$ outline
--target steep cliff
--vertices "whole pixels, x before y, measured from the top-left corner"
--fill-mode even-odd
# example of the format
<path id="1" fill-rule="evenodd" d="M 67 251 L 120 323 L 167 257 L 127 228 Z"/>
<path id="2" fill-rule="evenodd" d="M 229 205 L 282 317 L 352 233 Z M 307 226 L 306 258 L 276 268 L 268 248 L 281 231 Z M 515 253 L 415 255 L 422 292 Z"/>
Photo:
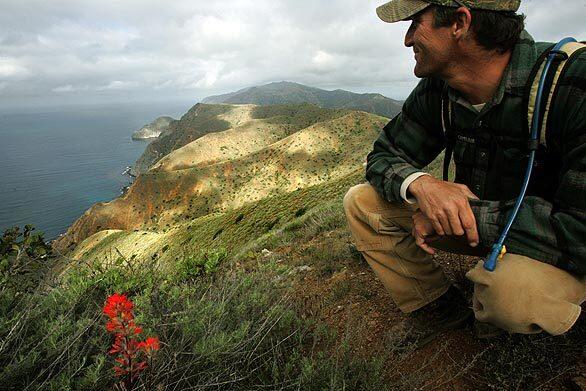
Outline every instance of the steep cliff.
<path id="1" fill-rule="evenodd" d="M 167 116 L 159 117 L 152 122 L 144 126 L 140 129 L 133 132 L 132 137 L 133 140 L 137 140 L 157 138 L 162 133 L 168 130 L 169 126 L 176 120 Z"/>

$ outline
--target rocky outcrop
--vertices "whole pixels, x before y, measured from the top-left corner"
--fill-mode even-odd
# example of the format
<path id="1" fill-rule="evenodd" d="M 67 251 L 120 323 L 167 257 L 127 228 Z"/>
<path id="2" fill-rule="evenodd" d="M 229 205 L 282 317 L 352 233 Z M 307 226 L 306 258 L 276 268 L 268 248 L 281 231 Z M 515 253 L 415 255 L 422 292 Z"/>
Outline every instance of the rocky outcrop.
<path id="1" fill-rule="evenodd" d="M 171 123 L 175 121 L 173 118 L 167 116 L 163 116 L 156 119 L 152 122 L 144 126 L 140 129 L 136 131 L 132 134 L 132 140 L 139 140 L 156 138 L 160 136 L 160 134 L 168 130 Z"/>

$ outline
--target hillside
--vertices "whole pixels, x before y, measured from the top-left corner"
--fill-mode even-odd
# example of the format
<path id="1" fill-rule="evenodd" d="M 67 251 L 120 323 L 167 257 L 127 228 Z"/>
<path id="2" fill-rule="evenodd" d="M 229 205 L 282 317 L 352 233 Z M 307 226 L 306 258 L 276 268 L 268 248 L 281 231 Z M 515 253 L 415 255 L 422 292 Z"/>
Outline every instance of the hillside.
<path id="1" fill-rule="evenodd" d="M 342 198 L 349 187 L 364 180 L 363 160 L 385 119 L 365 112 L 326 109 L 305 105 L 204 105 L 208 122 L 228 124 L 227 130 L 211 132 L 173 150 L 137 180 L 122 198 L 96 205 L 86 212 L 54 246 L 66 255 L 49 254 L 50 248 L 26 229 L 20 240 L 17 232 L 5 234 L 0 242 L 0 342 L 0 385 L 0 389 L 136 389 L 251 390 L 255 389 L 328 390 L 379 390 L 578 389 L 585 384 L 584 339 L 586 324 L 583 320 L 569 334 L 559 337 L 539 335 L 502 335 L 489 340 L 477 340 L 472 327 L 448 332 L 421 349 L 396 345 L 405 334 L 398 332 L 405 317 L 392 303 L 392 298 L 355 248 L 344 217 Z M 132 301 L 137 323 L 143 329 L 137 339 L 158 336 L 161 349 L 145 357 L 147 367 L 128 388 L 113 367 L 119 365 L 101 306 L 113 292 L 126 293 Z M 436 259 L 470 299 L 473 286 L 463 275 L 476 259 L 438 252 Z M 442 161 L 437 159 L 427 170 L 438 175 Z"/>
<path id="2" fill-rule="evenodd" d="M 230 124 L 233 128 L 214 134 L 206 135 L 170 154 L 151 170 L 139 176 L 124 196 L 110 202 L 96 204 L 71 226 L 65 235 L 56 241 L 55 246 L 63 251 L 95 233 L 107 229 L 127 230 L 170 229 L 179 223 L 210 214 L 236 208 L 278 194 L 282 194 L 340 178 L 360 168 L 373 140 L 386 122 L 385 118 L 362 112 L 325 109 L 305 104 L 301 105 L 253 106 L 207 105 L 208 112 L 215 110 L 221 114 L 208 118 L 210 122 Z"/>
<path id="3" fill-rule="evenodd" d="M 95 315 L 103 290 L 131 292 L 144 316 L 141 320 L 164 341 L 164 347 L 153 363 L 153 372 L 140 380 L 146 389 L 172 387 L 206 389 L 219 383 L 231 385 L 214 388 L 242 390 L 269 388 L 273 384 L 289 384 L 288 389 L 319 390 L 329 389 L 380 390 L 432 389 L 445 390 L 544 389 L 579 389 L 584 383 L 583 339 L 586 323 L 578 324 L 572 332 L 562 337 L 538 335 L 505 335 L 485 341 L 476 339 L 471 328 L 448 332 L 424 348 L 396 349 L 394 329 L 405 316 L 392 304 L 391 297 L 353 246 L 343 214 L 342 197 L 349 187 L 364 180 L 361 168 L 339 179 L 251 203 L 239 208 L 186 221 L 169 230 L 155 231 L 103 231 L 85 240 L 72 255 L 77 261 L 70 261 L 73 288 L 31 298 L 45 316 L 56 317 L 47 309 L 50 303 L 57 302 L 65 316 L 59 320 L 60 327 L 47 338 L 29 338 L 26 345 L 20 342 L 22 355 L 31 344 L 35 351 L 47 351 L 54 340 L 59 346 L 71 344 L 70 354 L 56 357 L 62 369 L 54 372 L 42 369 L 48 365 L 39 353 L 21 364 L 6 367 L 5 373 L 27 374 L 38 384 L 48 376 L 52 384 L 63 381 L 96 389 L 110 389 L 113 381 L 104 364 L 105 346 L 84 365 L 76 361 L 77 356 L 95 355 L 101 340 L 96 337 Z M 446 267 L 448 274 L 471 294 L 472 286 L 462 275 L 474 261 L 441 253 L 437 257 Z M 90 326 L 90 343 L 75 344 L 75 338 Z M 30 364 L 34 359 L 41 368 L 37 376 Z"/>
<path id="4" fill-rule="evenodd" d="M 162 133 L 145 148 L 145 150 L 131 169 L 130 173 L 135 176 L 147 171 L 155 162 L 175 149 L 185 145 L 194 140 L 209 133 L 222 131 L 230 128 L 233 124 L 221 118 L 221 114 L 229 111 L 229 108 L 219 105 L 214 105 L 196 104 L 185 114 L 177 121 L 170 122 L 166 130 Z"/>
<path id="5" fill-rule="evenodd" d="M 171 152 L 207 134 L 224 131 L 238 125 L 241 120 L 236 117 L 223 118 L 224 109 L 221 104 L 241 104 L 268 105 L 299 104 L 309 106 L 317 106 L 322 108 L 360 110 L 388 118 L 392 118 L 400 111 L 402 103 L 377 94 L 358 94 L 342 90 L 328 91 L 289 82 L 279 82 L 257 87 L 251 87 L 232 93 L 205 98 L 193 107 L 177 121 L 171 122 L 166 130 L 146 148 L 144 152 L 133 166 L 130 173 L 135 176 L 144 173 L 154 165 L 157 161 Z"/>
<path id="6" fill-rule="evenodd" d="M 364 111 L 390 118 L 394 117 L 401 110 L 402 102 L 391 99 L 379 94 L 373 93 L 359 94 L 339 89 L 331 91 L 311 87 L 296 83 L 282 81 L 260 86 L 249 87 L 235 92 L 208 97 L 202 100 L 202 103 L 251 104 L 264 105 L 276 104 L 299 103 L 308 102 L 326 108 L 345 108 Z"/>

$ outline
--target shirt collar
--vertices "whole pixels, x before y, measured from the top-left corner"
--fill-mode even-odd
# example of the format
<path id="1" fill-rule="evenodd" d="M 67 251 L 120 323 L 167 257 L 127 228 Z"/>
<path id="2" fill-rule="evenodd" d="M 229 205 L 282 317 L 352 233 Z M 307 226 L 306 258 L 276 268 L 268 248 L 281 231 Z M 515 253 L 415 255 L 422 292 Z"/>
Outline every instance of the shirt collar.
<path id="1" fill-rule="evenodd" d="M 524 29 L 520 35 L 519 39 L 513 50 L 509 63 L 505 71 L 503 78 L 499 87 L 504 86 L 504 91 L 511 94 L 522 96 L 524 91 L 525 86 L 538 56 L 535 43 L 532 37 Z"/>

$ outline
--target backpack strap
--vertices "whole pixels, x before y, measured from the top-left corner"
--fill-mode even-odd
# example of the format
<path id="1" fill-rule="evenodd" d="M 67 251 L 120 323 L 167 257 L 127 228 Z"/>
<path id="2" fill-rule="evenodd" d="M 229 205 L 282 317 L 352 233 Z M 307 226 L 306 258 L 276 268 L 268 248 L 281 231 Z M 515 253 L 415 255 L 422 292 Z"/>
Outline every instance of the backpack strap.
<path id="1" fill-rule="evenodd" d="M 547 148 L 547 124 L 551 105 L 558 86 L 559 79 L 569 64 L 577 57 L 573 55 L 586 49 L 586 44 L 578 42 L 568 42 L 557 52 L 559 55 L 556 62 L 551 65 L 555 67 L 555 72 L 551 69 L 546 82 L 543 96 L 545 99 L 538 104 L 542 104 L 539 135 L 540 144 Z M 549 46 L 541 55 L 535 65 L 528 80 L 526 89 L 527 123 L 528 135 L 531 127 L 536 106 L 537 92 L 539 83 L 545 64 L 545 59 L 550 52 L 553 46 Z"/>
<path id="2" fill-rule="evenodd" d="M 446 142 L 445 154 L 443 164 L 443 180 L 448 182 L 449 178 L 449 168 L 453 151 L 454 145 L 454 138 L 452 130 L 452 115 L 453 111 L 452 104 L 451 100 L 447 97 L 447 88 L 445 88 L 442 94 L 441 103 L 441 120 L 442 128 Z"/>

